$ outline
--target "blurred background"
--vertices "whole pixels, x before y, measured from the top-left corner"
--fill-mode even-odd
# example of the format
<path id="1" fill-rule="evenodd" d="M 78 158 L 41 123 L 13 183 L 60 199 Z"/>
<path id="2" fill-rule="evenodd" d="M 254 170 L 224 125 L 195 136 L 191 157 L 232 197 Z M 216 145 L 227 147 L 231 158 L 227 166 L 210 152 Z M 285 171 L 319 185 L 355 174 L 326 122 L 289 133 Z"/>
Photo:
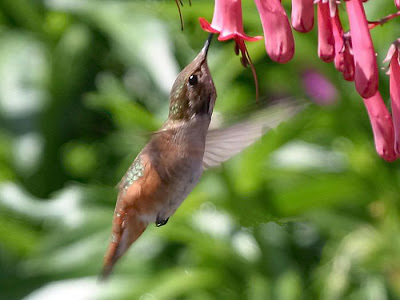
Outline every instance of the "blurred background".
<path id="1" fill-rule="evenodd" d="M 177 73 L 196 56 L 208 35 L 199 28 L 198 17 L 212 18 L 213 1 L 184 1 L 183 14 L 186 29 L 181 32 L 178 12 L 174 1 L 29 0 L 1 0 L 0 9 L 0 299 L 85 299 L 375 299 L 400 299 L 400 164 L 384 162 L 376 155 L 370 125 L 362 100 L 355 91 L 353 84 L 343 80 L 332 64 L 325 64 L 317 58 L 317 30 L 307 34 L 295 33 L 296 51 L 294 59 L 286 65 L 275 64 L 266 55 L 263 41 L 248 43 L 248 49 L 257 71 L 262 99 L 274 99 L 291 96 L 308 99 L 313 103 L 304 112 L 270 132 L 254 145 L 218 169 L 207 171 L 197 186 L 165 227 L 157 228 L 151 225 L 119 263 L 109 282 L 100 285 L 96 283 L 110 235 L 111 223 L 117 192 L 115 186 L 147 140 L 147 132 L 157 129 L 167 116 L 169 90 Z M 234 115 L 255 106 L 255 89 L 251 70 L 243 68 L 234 53 L 232 41 L 220 43 L 214 39 L 209 55 L 209 64 L 218 93 L 216 111 L 222 115 Z M 399 20 L 395 20 L 372 31 L 380 67 L 391 42 L 400 36 Z M 250 35 L 262 35 L 262 29 L 254 1 L 243 0 L 245 30 Z M 396 11 L 393 1 L 368 1 L 366 5 L 368 18 L 373 21 Z M 381 69 L 380 90 L 385 100 L 389 100 L 388 76 Z M 290 16 L 290 1 L 283 0 L 285 6 Z"/>

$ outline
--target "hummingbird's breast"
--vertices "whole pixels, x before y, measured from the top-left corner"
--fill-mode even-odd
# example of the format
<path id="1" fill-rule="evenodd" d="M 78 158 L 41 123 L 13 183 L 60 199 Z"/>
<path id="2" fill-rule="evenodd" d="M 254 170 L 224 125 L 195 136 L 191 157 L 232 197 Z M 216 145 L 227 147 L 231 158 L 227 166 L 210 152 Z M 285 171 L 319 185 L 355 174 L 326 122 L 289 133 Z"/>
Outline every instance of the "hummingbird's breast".
<path id="1" fill-rule="evenodd" d="M 210 118 L 206 116 L 202 116 L 180 124 L 170 124 L 166 123 L 162 130 L 154 136 L 144 149 L 144 151 L 148 156 L 151 167 L 152 166 L 159 177 L 161 182 L 157 204 L 154 208 L 155 215 L 149 216 L 150 219 L 157 218 L 166 219 L 170 217 L 197 184 L 202 174 L 202 164 L 204 153 L 205 139 L 209 124 Z"/>

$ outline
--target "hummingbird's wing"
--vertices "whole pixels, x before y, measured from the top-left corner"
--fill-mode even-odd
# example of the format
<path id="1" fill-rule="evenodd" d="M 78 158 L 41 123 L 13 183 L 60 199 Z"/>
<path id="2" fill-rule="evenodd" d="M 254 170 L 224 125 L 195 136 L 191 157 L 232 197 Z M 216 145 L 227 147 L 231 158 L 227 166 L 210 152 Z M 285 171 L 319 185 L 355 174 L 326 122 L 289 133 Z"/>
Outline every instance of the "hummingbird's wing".
<path id="1" fill-rule="evenodd" d="M 258 112 L 249 118 L 234 125 L 226 128 L 213 129 L 209 130 L 206 137 L 204 157 L 203 158 L 203 169 L 208 169 L 219 165 L 240 152 L 262 137 L 267 131 L 277 126 L 282 122 L 287 120 L 299 112 L 306 105 L 300 101 L 292 99 L 281 100 Z"/>

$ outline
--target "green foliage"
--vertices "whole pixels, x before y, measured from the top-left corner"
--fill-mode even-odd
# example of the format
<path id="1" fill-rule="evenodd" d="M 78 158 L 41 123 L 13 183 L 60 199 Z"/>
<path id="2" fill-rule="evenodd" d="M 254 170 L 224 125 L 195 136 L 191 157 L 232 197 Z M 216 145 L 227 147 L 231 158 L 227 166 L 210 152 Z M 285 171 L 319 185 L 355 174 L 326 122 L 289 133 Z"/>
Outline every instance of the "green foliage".
<path id="1" fill-rule="evenodd" d="M 330 107 L 311 106 L 298 116 L 269 133 L 254 145 L 218 169 L 207 171 L 201 181 L 165 227 L 150 227 L 118 264 L 110 282 L 97 285 L 96 279 L 109 238 L 112 216 L 117 192 L 114 187 L 149 137 L 148 132 L 156 130 L 167 116 L 169 89 L 178 71 L 194 58 L 207 36 L 199 27 L 197 19 L 200 15 L 211 21 L 213 1 L 196 1 L 183 7 L 185 29 L 182 33 L 174 0 L 152 1 L 51 0 L 1 0 L 0 7 L 0 299 L 44 299 L 47 294 L 52 299 L 251 299 L 400 299 L 400 180 L 399 163 L 386 163 L 376 155 L 369 123 L 361 98 L 356 94 L 352 83 L 345 82 L 331 64 L 325 64 L 317 58 L 316 28 L 307 35 L 295 33 L 296 53 L 291 63 L 279 65 L 268 59 L 262 41 L 249 44 L 248 48 L 258 74 L 261 94 L 270 99 L 290 96 L 304 98 L 305 92 L 301 82 L 303 71 L 313 69 L 322 73 L 334 83 L 338 90 L 338 101 Z M 225 114 L 239 114 L 255 104 L 255 91 L 251 70 L 242 68 L 238 58 L 234 56 L 232 42 L 217 43 L 215 37 L 209 53 L 209 64 L 218 92 L 216 111 Z M 373 31 L 379 63 L 383 59 L 390 44 L 400 33 L 397 19 Z M 254 2 L 243 1 L 245 27 L 248 34 L 261 34 L 261 28 Z M 393 1 L 369 1 L 367 5 L 371 18 L 378 18 L 395 11 Z M 381 71 L 381 93 L 388 98 L 388 77 Z"/>

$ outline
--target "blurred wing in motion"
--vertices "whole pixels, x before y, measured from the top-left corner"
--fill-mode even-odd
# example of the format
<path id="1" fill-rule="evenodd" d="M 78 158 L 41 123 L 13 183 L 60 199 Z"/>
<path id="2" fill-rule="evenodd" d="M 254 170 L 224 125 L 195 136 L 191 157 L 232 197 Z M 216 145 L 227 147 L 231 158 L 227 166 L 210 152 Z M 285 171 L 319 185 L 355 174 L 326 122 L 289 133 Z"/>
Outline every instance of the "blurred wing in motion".
<path id="1" fill-rule="evenodd" d="M 234 125 L 226 128 L 214 129 L 209 130 L 206 137 L 204 158 L 203 159 L 203 169 L 208 169 L 219 165 L 239 153 L 262 137 L 267 131 L 278 126 L 282 122 L 291 118 L 304 108 L 305 102 L 292 99 L 285 99 L 276 102 L 254 114 L 249 118 Z"/>

